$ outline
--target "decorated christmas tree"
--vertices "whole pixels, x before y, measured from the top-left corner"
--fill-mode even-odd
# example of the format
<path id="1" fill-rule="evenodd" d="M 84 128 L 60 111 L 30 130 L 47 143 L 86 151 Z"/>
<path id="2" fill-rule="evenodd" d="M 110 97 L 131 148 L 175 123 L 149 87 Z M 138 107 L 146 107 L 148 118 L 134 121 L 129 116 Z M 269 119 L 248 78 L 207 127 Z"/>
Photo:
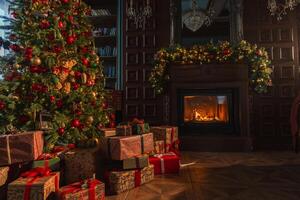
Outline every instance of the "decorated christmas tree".
<path id="1" fill-rule="evenodd" d="M 114 119 L 114 115 L 111 115 L 108 106 L 108 99 L 104 89 L 104 79 L 101 61 L 95 52 L 91 29 L 92 28 L 88 21 L 91 10 L 82 0 L 14 0 L 10 6 L 12 17 L 11 21 L 12 29 L 9 36 L 10 43 L 9 47 L 13 53 L 9 58 L 2 58 L 1 72 L 6 80 L 1 82 L 0 109 L 0 124 L 2 133 L 14 130 L 33 130 L 43 128 L 48 129 L 46 137 L 49 146 L 58 143 L 72 143 L 90 138 L 95 138 L 99 135 L 97 129 L 104 126 Z"/>

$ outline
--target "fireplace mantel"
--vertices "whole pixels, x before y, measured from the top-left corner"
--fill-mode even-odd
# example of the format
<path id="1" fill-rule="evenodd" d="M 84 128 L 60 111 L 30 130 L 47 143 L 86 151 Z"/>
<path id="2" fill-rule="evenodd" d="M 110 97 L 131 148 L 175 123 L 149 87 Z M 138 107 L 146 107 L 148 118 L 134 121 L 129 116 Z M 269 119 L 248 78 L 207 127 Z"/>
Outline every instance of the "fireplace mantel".
<path id="1" fill-rule="evenodd" d="M 178 110 L 180 108 L 179 91 L 190 90 L 220 90 L 233 89 L 237 91 L 235 105 L 237 112 L 234 114 L 239 118 L 238 123 L 239 130 L 237 134 L 233 135 L 211 134 L 191 134 L 187 131 L 184 132 L 182 127 L 179 134 L 182 141 L 182 145 L 183 149 L 188 150 L 219 151 L 234 151 L 251 150 L 251 140 L 249 132 L 249 108 L 248 97 L 249 87 L 248 68 L 246 65 L 236 64 L 216 64 L 194 65 L 183 65 L 175 64 L 169 67 L 170 73 L 170 80 L 168 88 L 169 104 L 169 110 L 167 111 L 170 117 L 169 123 L 180 127 L 182 126 Z M 194 144 L 197 140 L 197 145 Z"/>

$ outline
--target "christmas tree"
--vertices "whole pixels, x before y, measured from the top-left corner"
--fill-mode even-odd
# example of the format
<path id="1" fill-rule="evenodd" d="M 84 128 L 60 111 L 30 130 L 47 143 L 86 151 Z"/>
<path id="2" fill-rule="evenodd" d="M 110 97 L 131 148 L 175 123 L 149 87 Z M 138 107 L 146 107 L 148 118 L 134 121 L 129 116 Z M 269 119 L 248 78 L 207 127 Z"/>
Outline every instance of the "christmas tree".
<path id="1" fill-rule="evenodd" d="M 0 87 L 0 124 L 3 132 L 8 132 L 14 129 L 21 130 L 35 130 L 45 126 L 43 117 L 47 116 L 46 124 L 48 129 L 46 137 L 49 146 L 58 143 L 72 143 L 90 138 L 96 138 L 98 134 L 97 128 L 102 127 L 114 119 L 114 115 L 109 112 L 107 96 L 104 89 L 103 67 L 99 58 L 95 52 L 94 43 L 91 32 L 92 28 L 88 20 L 91 10 L 82 0 L 14 0 L 10 7 L 12 16 L 11 23 L 12 27 L 9 37 L 10 43 L 9 47 L 14 55 L 2 59 L 1 71 L 5 78 Z"/>

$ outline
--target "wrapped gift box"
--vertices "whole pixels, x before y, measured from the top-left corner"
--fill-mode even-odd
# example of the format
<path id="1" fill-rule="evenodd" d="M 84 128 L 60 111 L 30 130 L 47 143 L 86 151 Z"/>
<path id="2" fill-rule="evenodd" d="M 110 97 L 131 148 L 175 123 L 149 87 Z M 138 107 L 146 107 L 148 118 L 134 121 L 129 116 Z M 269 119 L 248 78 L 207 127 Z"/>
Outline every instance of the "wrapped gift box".
<path id="1" fill-rule="evenodd" d="M 54 154 L 45 153 L 40 156 L 39 157 L 37 160 L 33 161 L 32 168 L 41 167 L 49 168 L 53 171 L 59 171 L 60 169 L 60 163 L 61 159 L 55 154 Z"/>
<path id="2" fill-rule="evenodd" d="M 17 134 L 5 135 L 0 136 L 0 166 L 10 165 L 10 164 L 23 162 L 35 160 L 36 159 L 42 154 L 43 150 L 44 141 L 43 138 L 43 132 L 41 131 L 35 131 L 33 132 L 26 132 Z"/>
<path id="3" fill-rule="evenodd" d="M 154 141 L 154 154 L 161 154 L 166 153 L 165 146 L 165 142 L 164 140 L 160 140 L 158 141 Z"/>
<path id="4" fill-rule="evenodd" d="M 44 169 L 42 168 L 36 168 L 26 173 L 25 173 L 19 178 L 13 182 L 8 185 L 8 200 L 46 200 L 50 195 L 55 196 L 55 192 L 59 189 L 59 172 L 49 172 L 51 171 L 40 173 L 40 169 Z M 34 172 L 38 169 L 39 172 Z"/>
<path id="5" fill-rule="evenodd" d="M 101 136 L 108 137 L 116 136 L 116 129 L 114 128 L 103 128 L 101 129 L 100 130 Z"/>
<path id="6" fill-rule="evenodd" d="M 87 183 L 81 182 L 77 182 L 63 187 L 59 189 L 58 194 L 58 199 L 61 200 L 74 200 L 78 199 L 83 200 L 104 200 L 105 198 L 105 184 L 95 179 L 90 179 L 85 182 Z"/>
<path id="7" fill-rule="evenodd" d="M 6 183 L 8 176 L 9 167 L 0 167 L 0 186 L 4 185 Z"/>
<path id="8" fill-rule="evenodd" d="M 111 194 L 118 194 L 131 189 L 139 186 L 148 182 L 149 182 L 154 179 L 154 167 L 153 165 L 149 165 L 149 166 L 142 169 L 125 171 L 111 171 L 106 173 L 106 175 L 105 180 L 106 178 L 108 192 Z"/>
<path id="9" fill-rule="evenodd" d="M 21 174 L 31 169 L 32 162 L 26 162 L 25 163 L 21 163 L 13 164 L 8 167 L 9 169 L 8 172 L 7 179 L 4 185 L 0 186 L 0 200 L 5 200 L 7 199 L 7 195 L 8 183 L 10 183 L 15 180 L 19 178 Z M 7 167 L 3 167 L 6 168 L 8 168 Z M 6 171 L 5 169 L 4 171 Z M 1 176 L 0 178 L 1 180 Z"/>
<path id="10" fill-rule="evenodd" d="M 120 125 L 116 127 L 116 135 L 119 136 L 131 136 L 132 134 L 132 127 L 129 125 Z"/>
<path id="11" fill-rule="evenodd" d="M 162 174 L 179 173 L 180 167 L 180 160 L 178 156 L 175 153 L 171 152 L 170 153 L 162 154 L 158 154 L 149 158 L 149 160 L 150 164 L 154 165 L 154 173 L 155 175 Z"/>
<path id="12" fill-rule="evenodd" d="M 173 151 L 176 153 L 180 152 L 179 151 L 179 147 L 178 132 L 178 127 L 172 126 L 159 126 L 155 127 L 151 127 L 151 132 L 153 132 L 154 141 L 159 141 L 163 140 L 165 143 L 165 152 L 168 152 Z"/>
<path id="13" fill-rule="evenodd" d="M 132 136 L 120 136 L 103 138 L 100 142 L 100 148 L 101 150 L 107 158 L 114 160 L 123 160 L 134 157 L 139 156 L 140 156 L 145 153 L 149 153 L 153 151 L 154 149 L 153 140 L 153 136 L 152 132 L 147 134 Z"/>
<path id="14" fill-rule="evenodd" d="M 93 176 L 96 172 L 97 175 L 97 169 L 101 169 L 100 155 L 97 148 L 81 149 L 78 148 L 76 149 L 71 150 L 64 154 L 64 178 L 65 184 L 69 184 L 93 177 Z"/>
<path id="15" fill-rule="evenodd" d="M 145 134 L 150 132 L 150 127 L 148 123 L 143 123 L 139 124 L 132 124 L 132 134 L 135 135 Z"/>
<path id="16" fill-rule="evenodd" d="M 138 169 L 143 168 L 149 166 L 149 156 L 147 155 L 143 155 L 141 156 L 135 157 L 126 159 L 121 161 L 110 161 L 107 165 L 111 167 L 111 168 L 118 169 L 122 169 L 126 170 L 131 169 Z"/>

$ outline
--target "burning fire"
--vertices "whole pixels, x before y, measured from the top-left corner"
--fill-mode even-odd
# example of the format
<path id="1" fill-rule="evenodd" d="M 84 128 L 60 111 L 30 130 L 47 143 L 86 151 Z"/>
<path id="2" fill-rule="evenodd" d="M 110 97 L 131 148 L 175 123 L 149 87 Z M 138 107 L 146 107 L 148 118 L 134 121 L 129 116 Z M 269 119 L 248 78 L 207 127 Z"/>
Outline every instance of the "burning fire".
<path id="1" fill-rule="evenodd" d="M 193 120 L 202 121 L 221 121 L 218 117 L 213 114 L 205 113 L 205 114 L 201 112 L 197 112 L 195 109 L 193 112 Z"/>

